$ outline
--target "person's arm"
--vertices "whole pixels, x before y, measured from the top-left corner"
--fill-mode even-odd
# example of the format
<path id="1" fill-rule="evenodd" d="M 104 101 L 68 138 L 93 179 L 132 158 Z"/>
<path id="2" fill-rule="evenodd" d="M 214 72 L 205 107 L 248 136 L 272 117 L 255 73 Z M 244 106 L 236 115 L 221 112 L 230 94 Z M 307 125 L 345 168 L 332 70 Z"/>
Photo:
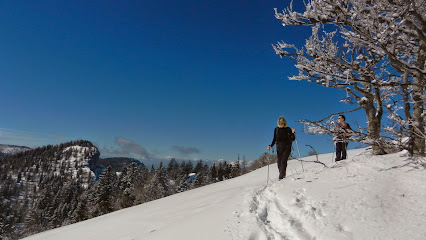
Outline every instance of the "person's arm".
<path id="1" fill-rule="evenodd" d="M 270 146 L 272 147 L 272 145 L 273 147 L 276 142 L 276 137 L 277 139 L 276 133 L 277 135 L 276 131 L 277 133 L 277 128 L 275 128 L 274 131 L 274 135 L 273 140 Z"/>
<path id="2" fill-rule="evenodd" d="M 295 133 L 295 129 L 294 128 L 292 129 L 288 128 L 290 129 L 290 135 L 289 133 L 291 142 L 295 140 L 296 138 Z"/>
<path id="3" fill-rule="evenodd" d="M 274 147 L 274 145 L 276 141 L 276 136 L 277 138 L 276 134 L 277 130 L 276 132 L 277 128 L 275 128 L 274 131 L 274 135 L 271 145 L 268 146 L 268 151 L 273 145 Z"/>
<path id="4" fill-rule="evenodd" d="M 354 132 L 348 123 L 347 122 L 345 131 L 347 136 L 351 136 L 354 135 Z"/>

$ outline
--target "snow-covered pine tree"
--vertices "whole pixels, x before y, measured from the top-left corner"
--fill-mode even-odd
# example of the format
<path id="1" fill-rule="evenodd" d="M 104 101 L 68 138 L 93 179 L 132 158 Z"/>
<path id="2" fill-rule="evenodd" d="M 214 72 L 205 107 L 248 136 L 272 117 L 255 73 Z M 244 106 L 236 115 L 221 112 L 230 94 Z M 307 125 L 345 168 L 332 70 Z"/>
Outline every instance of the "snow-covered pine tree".
<path id="1" fill-rule="evenodd" d="M 193 165 L 192 161 L 186 161 L 188 162 L 182 161 L 181 165 L 180 166 L 181 170 L 187 175 L 193 172 Z"/>
<path id="2" fill-rule="evenodd" d="M 188 176 L 186 174 L 182 173 L 178 176 L 178 177 L 176 185 L 176 191 L 178 192 L 182 192 L 186 191 L 190 189 L 190 187 L 188 183 Z"/>
<path id="3" fill-rule="evenodd" d="M 109 165 L 106 170 L 101 174 L 99 182 L 96 189 L 95 206 L 97 214 L 100 215 L 108 213 L 113 211 L 114 210 L 113 205 L 114 205 L 113 200 L 115 192 L 114 186 L 116 177 L 115 172 L 113 172 L 111 167 Z"/>
<path id="4" fill-rule="evenodd" d="M 158 178 L 158 180 L 165 192 L 164 196 L 168 196 L 172 194 L 170 191 L 169 180 L 167 174 L 167 172 L 163 165 L 163 162 L 160 162 L 160 164 L 156 171 L 156 175 Z"/>
<path id="5" fill-rule="evenodd" d="M 71 217 L 71 222 L 75 223 L 76 222 L 83 221 L 87 219 L 88 219 L 88 215 L 89 211 L 88 206 L 88 202 L 86 198 L 82 197 L 81 196 L 81 200 L 78 203 Z"/>
<path id="6" fill-rule="evenodd" d="M 239 161 L 236 162 L 231 165 L 231 170 L 230 177 L 233 178 L 240 176 L 241 174 L 240 164 Z"/>
<path id="7" fill-rule="evenodd" d="M 168 165 L 167 170 L 167 172 L 170 180 L 171 179 L 176 180 L 177 178 L 178 173 L 179 165 L 175 158 L 171 158 L 171 159 Z"/>
<path id="8" fill-rule="evenodd" d="M 226 163 L 226 161 L 224 165 L 223 163 L 222 162 L 220 162 L 217 169 L 217 177 L 218 181 L 222 181 L 225 180 L 225 172 L 224 168 L 225 168 L 224 166 Z"/>
<path id="9" fill-rule="evenodd" d="M 11 232 L 12 225 L 10 221 L 10 215 L 9 208 L 5 199 L 0 193 L 1 198 L 0 199 L 0 236 L 5 236 L 5 234 Z"/>
<path id="10" fill-rule="evenodd" d="M 145 197 L 145 201 L 151 201 L 165 197 L 167 193 L 163 186 L 163 184 L 161 184 L 160 177 L 158 173 L 155 173 L 148 182 L 145 186 L 144 197 Z"/>
<path id="11" fill-rule="evenodd" d="M 197 173 L 197 174 L 203 170 L 203 161 L 201 160 L 199 160 L 194 168 L 193 172 Z"/>
<path id="12" fill-rule="evenodd" d="M 211 171 L 211 168 L 205 163 L 203 167 L 203 172 L 205 185 L 207 185 L 213 183 L 214 183 L 214 181 L 212 177 L 212 175 L 210 171 Z"/>
<path id="13" fill-rule="evenodd" d="M 211 178 L 213 183 L 217 181 L 217 168 L 215 162 L 211 168 L 210 167 L 210 172 Z"/>
<path id="14" fill-rule="evenodd" d="M 144 166 L 140 167 L 137 167 L 136 164 L 132 164 L 131 167 L 131 178 L 134 179 L 135 196 L 136 196 L 135 204 L 139 204 L 144 202 L 144 187 L 148 180 L 149 173 L 148 169 Z"/>
<path id="15" fill-rule="evenodd" d="M 119 178 L 119 182 L 118 186 L 119 190 L 118 199 L 119 204 L 118 204 L 120 208 L 125 208 L 133 206 L 136 199 L 135 195 L 134 194 L 135 190 L 134 185 L 135 180 L 133 175 L 132 177 L 131 173 L 132 169 L 130 168 L 124 168 Z"/>
<path id="16" fill-rule="evenodd" d="M 205 185 L 205 176 L 203 172 L 201 171 L 199 171 L 196 175 L 195 179 L 192 182 L 193 189 L 194 188 L 196 188 L 201 187 Z"/>

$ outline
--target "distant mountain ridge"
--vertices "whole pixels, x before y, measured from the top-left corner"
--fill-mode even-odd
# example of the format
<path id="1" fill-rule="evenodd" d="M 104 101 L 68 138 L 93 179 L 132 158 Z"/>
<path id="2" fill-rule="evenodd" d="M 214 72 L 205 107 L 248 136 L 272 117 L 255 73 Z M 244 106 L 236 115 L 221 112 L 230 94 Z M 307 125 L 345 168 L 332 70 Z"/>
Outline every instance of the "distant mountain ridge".
<path id="1" fill-rule="evenodd" d="M 93 159 L 97 159 L 99 156 L 99 150 L 89 141 L 80 140 L 60 144 L 55 146 L 49 145 L 32 149 L 26 147 L 22 147 L 7 145 L 3 145 L 8 152 L 7 153 L 0 162 L 0 173 L 2 174 L 6 174 L 13 179 L 20 173 L 27 177 L 27 172 L 30 176 L 31 182 L 44 176 L 52 175 L 62 175 L 65 179 L 69 173 L 71 177 L 75 177 L 75 174 L 85 172 L 88 176 L 90 173 L 89 162 Z M 7 171 L 1 171 L 7 167 Z"/>
<path id="2" fill-rule="evenodd" d="M 13 155 L 24 151 L 30 150 L 31 148 L 24 146 L 20 146 L 4 144 L 0 144 L 0 158 L 7 156 Z"/>
<path id="3" fill-rule="evenodd" d="M 44 159 L 46 156 L 46 154 L 41 152 L 46 151 L 52 151 L 51 148 L 56 148 L 57 147 L 65 152 L 70 150 L 69 147 L 74 144 L 73 148 L 77 151 L 76 146 L 83 145 L 89 146 L 89 148 L 93 148 L 93 152 L 90 157 L 85 164 L 94 174 L 96 178 L 109 166 L 116 172 L 120 172 L 124 168 L 131 165 L 133 163 L 140 167 L 146 167 L 143 163 L 136 159 L 125 157 L 119 157 L 99 158 L 100 154 L 99 150 L 89 141 L 82 140 L 80 141 L 74 141 L 60 144 L 56 146 L 49 145 L 33 149 L 25 146 L 21 146 L 6 144 L 0 144 L 0 159 L 8 157 L 32 150 L 36 150 L 36 154 L 42 154 Z M 25 154 L 18 156 L 19 159 L 22 155 L 24 158 L 27 156 Z M 67 154 L 66 158 L 70 158 L 70 154 Z M 31 151 L 28 155 L 33 155 Z M 73 155 L 76 157 L 76 154 Z"/>

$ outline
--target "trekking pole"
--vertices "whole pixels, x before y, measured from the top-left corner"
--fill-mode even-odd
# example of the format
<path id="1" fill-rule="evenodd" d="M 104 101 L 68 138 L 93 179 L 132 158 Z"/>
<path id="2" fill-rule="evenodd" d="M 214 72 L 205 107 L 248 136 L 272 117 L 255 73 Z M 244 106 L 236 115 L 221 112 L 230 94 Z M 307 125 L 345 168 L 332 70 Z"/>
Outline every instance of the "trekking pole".
<path id="1" fill-rule="evenodd" d="M 332 163 L 333 163 L 335 159 L 334 160 L 334 155 L 336 152 L 336 147 L 334 142 L 333 141 L 333 146 L 334 152 L 332 154 Z M 337 156 L 336 155 L 336 157 L 337 157 Z"/>
<path id="2" fill-rule="evenodd" d="M 268 163 L 268 167 L 267 180 L 267 185 L 269 184 L 269 180 L 272 180 L 270 181 L 273 182 L 272 179 L 270 179 L 269 175 L 269 169 L 270 161 L 271 153 L 270 155 L 271 149 L 267 150 L 269 151 L 268 161 L 267 165 Z M 272 153 L 274 153 L 274 150 L 272 146 Z"/>
<path id="3" fill-rule="evenodd" d="M 303 162 L 302 162 L 299 148 L 297 138 L 295 139 L 298 152 L 299 156 L 299 161 L 301 162 L 303 173 L 304 171 Z"/>
<path id="4" fill-rule="evenodd" d="M 269 151 L 268 162 L 268 167 L 267 180 L 267 186 L 269 183 L 269 161 L 270 153 L 270 149 L 267 151 Z"/>

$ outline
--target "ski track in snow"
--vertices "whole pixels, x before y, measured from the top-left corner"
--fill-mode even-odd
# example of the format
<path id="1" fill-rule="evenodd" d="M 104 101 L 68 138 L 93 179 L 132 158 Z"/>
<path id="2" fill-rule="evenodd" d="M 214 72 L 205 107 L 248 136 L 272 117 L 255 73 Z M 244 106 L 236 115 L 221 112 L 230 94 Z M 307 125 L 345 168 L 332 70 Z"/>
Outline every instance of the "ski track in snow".
<path id="1" fill-rule="evenodd" d="M 302 240 L 315 239 L 309 231 L 308 226 L 305 226 L 304 222 L 306 218 L 310 218 L 313 220 L 320 220 L 323 216 L 321 206 L 307 199 L 304 190 L 298 191 L 294 191 L 291 197 L 292 204 L 288 207 L 277 195 L 277 190 L 274 185 L 270 186 L 265 186 L 255 191 L 247 196 L 250 200 L 246 201 L 249 205 L 249 213 L 254 220 L 251 224 L 252 226 L 251 231 L 247 229 L 248 235 L 247 239 L 253 240 L 274 239 L 278 239 L 289 240 L 298 239 Z M 237 239 L 243 239 L 241 234 L 233 237 Z M 246 217 L 245 217 L 242 219 L 251 219 Z"/>
<path id="2" fill-rule="evenodd" d="M 293 188 L 291 196 L 283 196 L 289 192 L 285 188 L 288 183 L 296 183 L 302 181 L 308 184 L 318 179 L 315 174 L 322 172 L 317 168 L 311 169 L 312 173 L 301 173 L 301 169 L 297 170 L 299 163 L 293 162 L 287 171 L 293 173 L 285 179 L 280 181 L 273 181 L 272 184 L 266 185 L 253 190 L 246 193 L 241 213 L 236 213 L 236 226 L 232 227 L 239 230 L 232 235 L 230 239 L 239 240 L 243 239 L 256 240 L 313 240 L 318 239 L 313 235 L 318 234 L 314 231 L 310 230 L 309 222 L 318 222 L 325 221 L 322 207 L 324 203 L 317 203 L 309 199 L 306 195 L 306 188 Z M 351 239 L 350 237 L 344 239 Z"/>
<path id="3" fill-rule="evenodd" d="M 294 239 L 313 239 L 306 230 L 301 220 L 281 204 L 275 196 L 277 194 L 270 187 L 266 187 L 257 192 L 253 197 L 250 212 L 255 216 L 258 225 L 268 239 L 283 239 L 287 240 Z M 298 207 L 303 208 L 306 204 L 296 197 L 295 201 L 298 203 Z"/>

